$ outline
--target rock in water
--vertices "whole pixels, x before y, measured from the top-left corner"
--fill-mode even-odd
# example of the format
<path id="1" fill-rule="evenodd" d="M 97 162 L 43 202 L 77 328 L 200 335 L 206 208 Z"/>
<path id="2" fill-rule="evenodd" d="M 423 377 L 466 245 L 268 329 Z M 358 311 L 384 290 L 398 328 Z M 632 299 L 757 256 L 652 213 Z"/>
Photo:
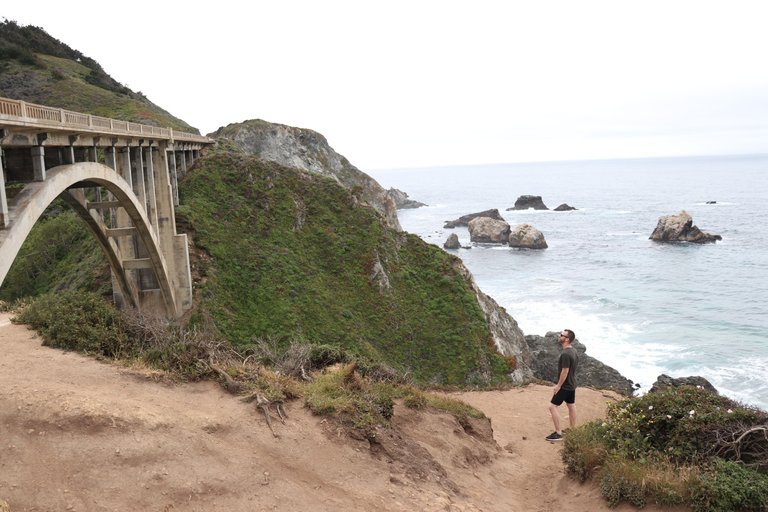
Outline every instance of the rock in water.
<path id="1" fill-rule="evenodd" d="M 685 210 L 679 214 L 660 217 L 657 225 L 650 237 L 651 240 L 663 242 L 682 242 L 703 243 L 714 242 L 723 238 L 719 235 L 713 235 L 702 231 L 694 225 L 691 217 Z"/>
<path id="2" fill-rule="evenodd" d="M 445 242 L 443 247 L 446 249 L 457 249 L 461 248 L 461 246 L 458 237 L 455 233 L 452 233 Z"/>
<path id="3" fill-rule="evenodd" d="M 648 392 L 658 392 L 666 390 L 670 388 L 674 388 L 682 386 L 691 386 L 700 387 L 714 394 L 719 394 L 715 387 L 706 379 L 700 376 L 693 376 L 677 378 L 673 378 L 665 374 L 661 374 Z"/>
<path id="4" fill-rule="evenodd" d="M 534 227 L 528 224 L 520 224 L 511 230 L 508 240 L 510 247 L 518 248 L 539 249 L 546 249 L 548 245 L 542 233 Z"/>
<path id="5" fill-rule="evenodd" d="M 577 210 L 576 208 L 571 206 L 566 203 L 562 203 L 562 204 L 555 208 L 554 211 L 570 211 Z"/>
<path id="6" fill-rule="evenodd" d="M 478 217 L 469 221 L 468 226 L 471 241 L 481 243 L 493 243 L 504 244 L 508 241 L 510 230 L 509 224 L 502 220 L 498 220 L 486 217 Z"/>
<path id="7" fill-rule="evenodd" d="M 513 207 L 507 209 L 507 211 L 512 210 L 525 210 L 529 209 L 540 210 L 548 210 L 549 208 L 544 204 L 541 196 L 527 195 L 523 195 L 518 197 Z"/>
<path id="8" fill-rule="evenodd" d="M 444 228 L 453 228 L 459 226 L 467 226 L 470 220 L 480 217 L 485 217 L 494 219 L 504 221 L 499 212 L 497 208 L 484 211 L 465 215 L 453 221 L 446 221 Z"/>
<path id="9" fill-rule="evenodd" d="M 576 376 L 578 386 L 587 386 L 602 389 L 609 389 L 630 397 L 634 391 L 632 381 L 624 377 L 616 370 L 604 364 L 598 360 L 586 354 L 586 347 L 576 339 L 572 346 L 576 349 L 578 356 L 578 364 Z M 561 350 L 558 340 L 559 332 L 548 332 L 544 337 L 536 335 L 529 335 L 525 336 L 531 355 L 531 367 L 536 378 L 556 383 L 558 378 L 558 361 Z"/>
<path id="10" fill-rule="evenodd" d="M 413 200 L 409 198 L 408 194 L 400 190 L 394 188 L 390 188 L 387 192 L 388 196 L 393 200 L 395 204 L 397 209 L 412 209 L 421 207 L 426 205 L 418 201 Z"/>

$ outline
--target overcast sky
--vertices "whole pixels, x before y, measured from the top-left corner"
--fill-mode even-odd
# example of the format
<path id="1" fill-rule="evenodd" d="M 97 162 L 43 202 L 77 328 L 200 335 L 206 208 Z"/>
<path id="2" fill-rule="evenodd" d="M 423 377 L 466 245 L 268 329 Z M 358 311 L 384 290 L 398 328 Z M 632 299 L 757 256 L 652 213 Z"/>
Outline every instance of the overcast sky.
<path id="1" fill-rule="evenodd" d="M 256 118 L 315 130 L 326 136 L 331 146 L 362 169 L 547 160 L 768 152 L 768 2 L 731 0 L 555 1 L 407 1 L 271 0 L 190 2 L 130 0 L 123 2 L 4 1 L 0 17 L 41 27 L 66 44 L 97 60 L 109 75 L 206 133 L 226 124 Z"/>

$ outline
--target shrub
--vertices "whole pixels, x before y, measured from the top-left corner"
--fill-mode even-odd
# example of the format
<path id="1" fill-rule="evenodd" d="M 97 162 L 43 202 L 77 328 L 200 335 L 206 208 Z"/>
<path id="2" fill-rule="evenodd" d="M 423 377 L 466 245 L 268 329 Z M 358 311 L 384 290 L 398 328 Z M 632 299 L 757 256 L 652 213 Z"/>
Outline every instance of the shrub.
<path id="1" fill-rule="evenodd" d="M 690 504 L 698 511 L 753 510 L 768 510 L 768 476 L 764 472 L 768 465 L 768 413 L 695 387 L 682 387 L 610 404 L 606 422 L 586 424 L 566 435 L 562 457 L 568 473 L 581 481 L 591 478 L 596 479 L 606 500 L 612 507 L 623 500 L 640 507 L 648 500 L 664 505 Z"/>
<path id="2" fill-rule="evenodd" d="M 329 369 L 315 378 L 314 382 L 308 384 L 305 399 L 305 403 L 313 413 L 322 415 L 333 413 L 338 417 L 342 424 L 369 440 L 375 440 L 377 426 L 388 424 L 392 416 L 394 405 L 389 387 L 376 387 L 359 376 L 356 364 L 350 364 L 343 366 Z"/>
<path id="3" fill-rule="evenodd" d="M 723 512 L 739 510 L 750 511 L 768 511 L 768 475 L 762 474 L 737 463 L 716 458 L 708 471 L 691 484 L 691 500 L 694 511 L 699 512 Z"/>
<path id="4" fill-rule="evenodd" d="M 575 477 L 581 482 L 588 480 L 597 471 L 603 466 L 608 453 L 605 427 L 601 426 L 599 422 L 591 422 L 571 431 L 564 439 L 564 446 L 561 454 L 567 473 Z"/>
<path id="5" fill-rule="evenodd" d="M 44 295 L 34 300 L 15 317 L 16 321 L 28 324 L 40 333 L 44 345 L 54 347 L 113 357 L 124 355 L 129 349 L 128 338 L 125 333 L 123 320 L 116 308 L 98 295 L 87 292 L 70 290 L 59 293 Z"/>

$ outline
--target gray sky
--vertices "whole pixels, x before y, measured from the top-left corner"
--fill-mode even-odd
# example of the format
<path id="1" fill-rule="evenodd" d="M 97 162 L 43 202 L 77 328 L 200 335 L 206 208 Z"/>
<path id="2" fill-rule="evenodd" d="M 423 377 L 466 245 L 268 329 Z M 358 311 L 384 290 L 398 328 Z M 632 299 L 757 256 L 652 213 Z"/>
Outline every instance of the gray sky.
<path id="1" fill-rule="evenodd" d="M 43 0 L 35 2 L 4 2 L 0 17 L 41 27 L 66 44 L 97 60 L 113 78 L 147 95 L 149 99 L 206 133 L 226 124 L 257 118 L 316 130 L 325 135 L 333 147 L 361 169 L 545 160 L 768 152 L 768 28 L 768 1 L 650 0 L 509 1 L 389 0 L 385 2 L 325 0 L 213 1 L 130 0 L 125 2 Z"/>

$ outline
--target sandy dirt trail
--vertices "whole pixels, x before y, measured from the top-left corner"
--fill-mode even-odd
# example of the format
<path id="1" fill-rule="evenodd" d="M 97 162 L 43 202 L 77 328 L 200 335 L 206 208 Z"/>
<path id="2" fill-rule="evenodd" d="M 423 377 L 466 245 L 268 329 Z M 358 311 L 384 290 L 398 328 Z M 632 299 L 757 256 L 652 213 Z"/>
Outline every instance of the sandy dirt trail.
<path id="1" fill-rule="evenodd" d="M 273 437 L 256 407 L 226 393 L 215 383 L 177 384 L 155 381 L 140 373 L 76 354 L 42 347 L 35 332 L 9 322 L 9 314 L 0 314 L 0 498 L 8 502 L 12 511 L 335 511 L 339 510 L 434 511 L 609 511 L 592 485 L 582 486 L 564 476 L 559 454 L 561 446 L 542 440 L 553 429 L 545 407 L 552 390 L 542 385 L 504 391 L 462 393 L 456 395 L 491 416 L 497 446 L 472 438 L 449 416 L 396 407 L 395 421 L 403 436 L 389 439 L 389 450 L 371 451 L 367 442 L 352 440 L 305 410 L 299 401 L 287 404 L 287 424 L 273 422 L 279 437 Z M 613 394 L 581 389 L 578 400 L 581 422 L 602 416 Z M 415 461 L 413 446 L 427 451 L 433 462 L 422 465 Z M 626 505 L 613 510 L 633 510 Z"/>

